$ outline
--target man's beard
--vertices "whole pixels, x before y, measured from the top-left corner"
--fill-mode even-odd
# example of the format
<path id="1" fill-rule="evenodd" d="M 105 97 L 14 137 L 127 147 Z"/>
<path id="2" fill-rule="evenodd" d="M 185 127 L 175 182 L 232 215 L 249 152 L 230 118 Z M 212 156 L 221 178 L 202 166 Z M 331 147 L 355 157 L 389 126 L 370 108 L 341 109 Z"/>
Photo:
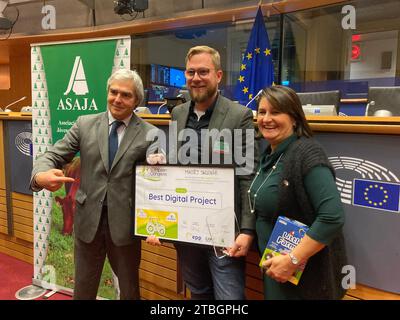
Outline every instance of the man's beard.
<path id="1" fill-rule="evenodd" d="M 190 95 L 193 102 L 194 101 L 196 103 L 202 103 L 214 96 L 217 91 L 217 88 L 207 88 L 206 92 L 204 92 L 194 93 L 194 90 L 189 90 Z"/>

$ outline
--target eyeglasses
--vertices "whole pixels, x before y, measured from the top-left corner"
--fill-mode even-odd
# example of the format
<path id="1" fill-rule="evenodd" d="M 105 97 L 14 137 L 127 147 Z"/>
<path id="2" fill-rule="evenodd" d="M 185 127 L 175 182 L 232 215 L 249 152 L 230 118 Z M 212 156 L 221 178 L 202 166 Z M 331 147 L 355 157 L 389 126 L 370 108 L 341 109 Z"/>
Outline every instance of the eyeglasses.
<path id="1" fill-rule="evenodd" d="M 197 74 L 200 78 L 204 78 L 208 76 L 211 70 L 212 69 L 205 68 L 201 68 L 196 70 L 192 69 L 189 69 L 185 70 L 185 77 L 189 79 L 194 78 L 195 74 L 197 73 Z"/>
<path id="2" fill-rule="evenodd" d="M 122 91 L 118 91 L 120 90 L 110 88 L 109 90 L 109 94 L 116 97 L 119 93 L 122 99 L 131 99 L 133 96 L 134 95 L 130 92 Z"/>

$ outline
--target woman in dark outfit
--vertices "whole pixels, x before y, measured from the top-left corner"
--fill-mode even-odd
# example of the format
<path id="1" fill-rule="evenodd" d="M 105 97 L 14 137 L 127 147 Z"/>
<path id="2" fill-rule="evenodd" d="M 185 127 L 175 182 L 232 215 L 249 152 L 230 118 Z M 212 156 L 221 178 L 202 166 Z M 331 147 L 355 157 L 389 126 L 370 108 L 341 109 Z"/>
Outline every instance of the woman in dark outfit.
<path id="1" fill-rule="evenodd" d="M 344 212 L 334 179 L 334 170 L 321 146 L 312 137 L 312 132 L 305 118 L 299 98 L 292 89 L 282 86 L 274 86 L 263 90 L 258 100 L 257 122 L 260 134 L 270 143 L 261 158 L 258 172 L 249 190 L 250 209 L 257 215 L 256 228 L 259 248 L 262 254 L 266 246 L 278 216 L 281 215 L 301 222 L 309 226 L 309 230 L 299 244 L 287 255 L 274 256 L 263 263 L 265 299 L 341 299 L 345 293 L 342 284 L 342 267 L 347 264 L 342 229 L 344 222 Z M 303 274 L 297 286 L 287 281 L 299 265 L 307 261 Z"/>

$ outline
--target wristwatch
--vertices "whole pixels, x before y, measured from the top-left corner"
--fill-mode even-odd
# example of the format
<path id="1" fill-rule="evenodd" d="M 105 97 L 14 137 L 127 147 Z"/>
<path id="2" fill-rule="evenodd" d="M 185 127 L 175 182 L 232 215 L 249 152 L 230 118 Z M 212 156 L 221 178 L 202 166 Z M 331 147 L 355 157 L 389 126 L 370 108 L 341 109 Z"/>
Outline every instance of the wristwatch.
<path id="1" fill-rule="evenodd" d="M 298 265 L 299 263 L 299 261 L 292 253 L 291 251 L 288 255 L 290 257 L 291 261 L 294 265 Z"/>

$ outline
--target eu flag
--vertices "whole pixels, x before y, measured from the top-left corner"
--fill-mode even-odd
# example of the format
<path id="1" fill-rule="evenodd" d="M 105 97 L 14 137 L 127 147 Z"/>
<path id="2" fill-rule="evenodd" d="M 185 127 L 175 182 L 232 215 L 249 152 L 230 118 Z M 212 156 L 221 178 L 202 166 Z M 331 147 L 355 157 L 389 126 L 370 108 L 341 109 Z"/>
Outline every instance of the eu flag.
<path id="1" fill-rule="evenodd" d="M 274 80 L 274 70 L 271 51 L 271 48 L 262 13 L 261 8 L 259 6 L 245 54 L 241 64 L 239 77 L 236 84 L 234 96 L 236 100 L 245 105 L 263 88 L 271 86 Z M 255 102 L 253 101 L 249 106 L 250 108 L 255 109 Z"/>
<path id="2" fill-rule="evenodd" d="M 400 192 L 400 184 L 393 183 L 359 179 L 354 179 L 353 188 L 353 204 L 355 205 L 390 211 L 395 212 L 399 212 Z"/>

